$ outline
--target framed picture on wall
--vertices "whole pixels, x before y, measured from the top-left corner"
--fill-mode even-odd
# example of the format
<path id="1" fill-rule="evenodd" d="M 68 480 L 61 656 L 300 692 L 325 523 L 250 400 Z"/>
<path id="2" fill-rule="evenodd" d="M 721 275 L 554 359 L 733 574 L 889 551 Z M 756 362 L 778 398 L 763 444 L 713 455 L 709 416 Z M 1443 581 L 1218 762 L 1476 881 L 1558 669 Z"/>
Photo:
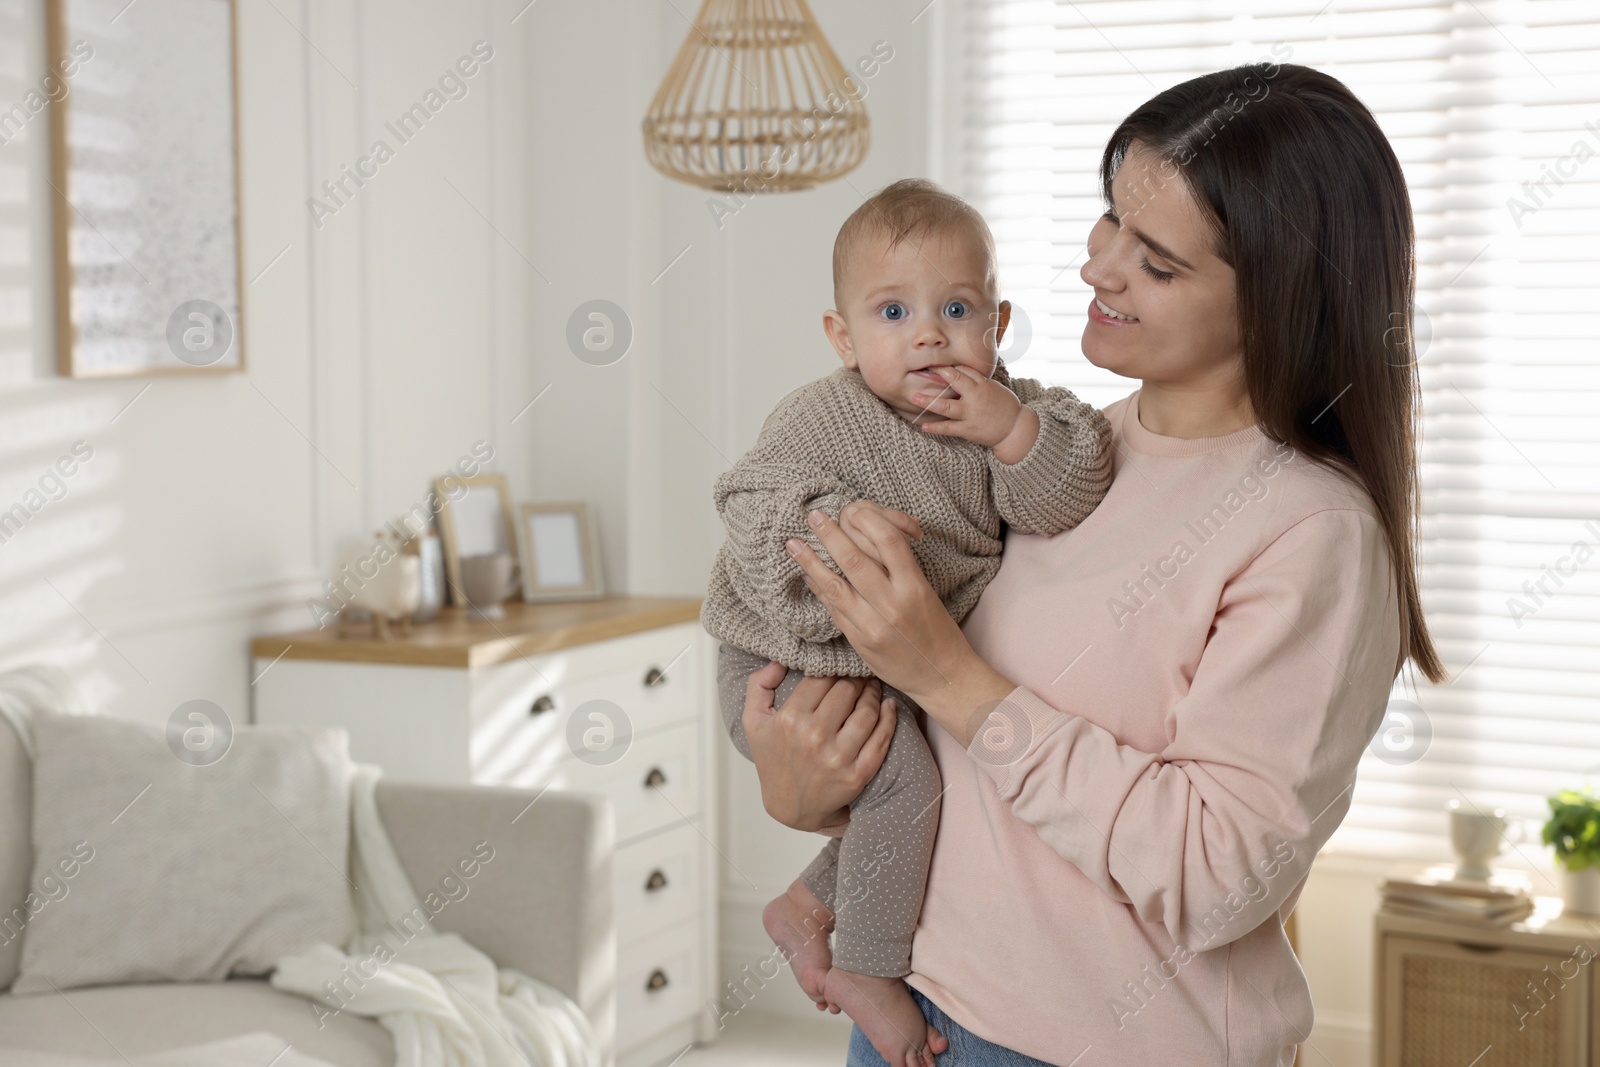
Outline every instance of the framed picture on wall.
<path id="1" fill-rule="evenodd" d="M 230 373 L 244 369 L 239 227 L 236 14 L 233 0 L 153 0 L 109 7 L 86 0 L 46 0 L 50 157 L 58 371 L 72 377 Z"/>
<path id="2" fill-rule="evenodd" d="M 521 545 L 523 599 L 528 602 L 598 599 L 604 595 L 597 531 L 588 504 L 582 502 L 521 504 L 518 510 L 517 532 Z"/>
<path id="3" fill-rule="evenodd" d="M 516 560 L 518 546 L 512 502 L 507 481 L 503 474 L 489 473 L 467 477 L 448 475 L 435 480 L 434 486 L 439 502 L 438 521 L 443 543 L 446 573 L 451 603 L 465 604 L 461 560 L 468 557 L 506 553 Z"/>

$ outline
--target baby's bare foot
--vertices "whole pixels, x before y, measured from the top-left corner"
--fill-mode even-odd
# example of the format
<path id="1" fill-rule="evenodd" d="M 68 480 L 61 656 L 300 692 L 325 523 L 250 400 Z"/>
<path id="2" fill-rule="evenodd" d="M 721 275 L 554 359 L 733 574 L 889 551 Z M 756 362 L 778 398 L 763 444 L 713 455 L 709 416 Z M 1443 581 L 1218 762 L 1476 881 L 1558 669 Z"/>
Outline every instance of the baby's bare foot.
<path id="1" fill-rule="evenodd" d="M 834 926 L 834 914 L 797 879 L 784 894 L 770 901 L 763 912 L 763 925 L 775 944 L 781 947 L 800 986 L 822 1011 L 828 1007 L 824 984 L 832 963 L 828 937 Z"/>
<path id="2" fill-rule="evenodd" d="M 843 1009 L 869 1039 L 876 1050 L 891 1067 L 934 1067 L 936 1054 L 948 1048 L 948 1041 L 927 1023 L 902 979 L 862 975 L 835 967 L 828 972 L 825 987 L 826 998 Z"/>

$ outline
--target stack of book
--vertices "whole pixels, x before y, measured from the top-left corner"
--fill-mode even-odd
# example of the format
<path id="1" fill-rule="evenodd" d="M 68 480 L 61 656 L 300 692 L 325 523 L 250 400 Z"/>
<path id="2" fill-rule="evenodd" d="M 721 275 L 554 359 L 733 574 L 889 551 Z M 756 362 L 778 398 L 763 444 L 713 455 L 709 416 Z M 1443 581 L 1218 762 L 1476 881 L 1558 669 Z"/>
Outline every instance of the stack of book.
<path id="1" fill-rule="evenodd" d="M 1390 912 L 1424 918 L 1460 920 L 1492 926 L 1507 926 L 1531 915 L 1534 905 L 1526 878 L 1513 872 L 1496 871 L 1489 879 L 1457 879 L 1453 867 L 1447 865 L 1428 869 L 1414 875 L 1388 878 L 1382 887 L 1383 907 Z"/>

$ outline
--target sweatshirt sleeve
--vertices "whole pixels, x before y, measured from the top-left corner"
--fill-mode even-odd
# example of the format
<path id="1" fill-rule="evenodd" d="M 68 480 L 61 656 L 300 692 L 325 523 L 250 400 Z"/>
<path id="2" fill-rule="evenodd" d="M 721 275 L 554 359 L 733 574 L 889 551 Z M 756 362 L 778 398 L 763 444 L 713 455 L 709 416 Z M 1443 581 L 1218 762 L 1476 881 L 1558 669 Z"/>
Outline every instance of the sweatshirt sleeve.
<path id="1" fill-rule="evenodd" d="M 1080 716 L 1057 709 L 1026 688 L 1015 688 L 980 727 L 968 750 L 1014 813 L 1113 899 L 1130 904 L 1144 921 L 1163 924 L 1175 943 L 1197 951 L 1232 942 L 1270 917 L 1293 890 L 1348 809 L 1358 761 L 1381 721 L 1399 657 L 1399 619 L 1385 539 L 1375 519 L 1362 510 L 1318 511 L 1287 529 L 1226 585 L 1188 692 L 1167 713 L 1169 743 L 1159 753 L 1138 750 Z"/>
<path id="2" fill-rule="evenodd" d="M 802 639 L 815 642 L 829 641 L 842 635 L 824 606 L 805 586 L 799 564 L 784 546 L 789 537 L 802 538 L 830 567 L 833 563 L 818 537 L 805 521 L 808 511 L 818 508 L 836 520 L 842 508 L 862 495 L 829 471 L 778 461 L 757 448 L 717 479 L 712 496 L 726 529 L 726 545 L 759 601 L 763 615 Z"/>
<path id="3" fill-rule="evenodd" d="M 1062 387 L 1045 387 L 1031 378 L 1012 378 L 1009 384 L 1021 402 L 1034 410 L 1039 419 L 1039 435 L 1029 452 L 1015 464 L 1006 464 L 988 452 L 995 503 L 1005 523 L 1021 532 L 1049 536 L 1075 527 L 1102 501 L 1112 480 L 1112 430 L 1103 413 Z"/>

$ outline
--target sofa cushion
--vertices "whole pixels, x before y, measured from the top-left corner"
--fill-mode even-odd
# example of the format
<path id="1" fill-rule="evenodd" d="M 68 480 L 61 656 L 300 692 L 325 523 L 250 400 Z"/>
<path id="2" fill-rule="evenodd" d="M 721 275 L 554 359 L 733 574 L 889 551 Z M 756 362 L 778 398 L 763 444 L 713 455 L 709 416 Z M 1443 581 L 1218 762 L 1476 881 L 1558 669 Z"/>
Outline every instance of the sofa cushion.
<path id="1" fill-rule="evenodd" d="M 16 976 L 28 913 L 24 906 L 34 861 L 31 843 L 32 776 L 27 726 L 34 712 L 41 709 L 70 713 L 86 713 L 87 706 L 71 677 L 57 666 L 34 664 L 0 672 L 0 991 L 9 987 Z"/>
<path id="2" fill-rule="evenodd" d="M 0 995 L 0 1050 L 6 1047 L 36 1049 L 88 1057 L 129 1057 L 259 1031 L 271 1032 L 291 1044 L 296 1051 L 345 1067 L 393 1067 L 395 1054 L 391 1035 L 374 1020 L 348 1013 L 323 1018 L 321 1029 L 310 1000 L 277 990 L 261 979 L 238 978 L 224 982 L 187 984 L 162 983 L 84 988 L 43 997 Z M 9 1062 L 1 1051 L 0 1062 Z"/>
<path id="3" fill-rule="evenodd" d="M 349 761 L 344 731 L 298 727 L 238 727 L 216 761 L 195 763 L 162 725 L 114 717 L 38 713 L 33 719 L 33 895 L 13 994 L 48 994 L 78 986 L 147 981 L 220 981 L 232 973 L 266 975 L 281 957 L 321 942 L 343 945 L 354 921 L 346 868 L 349 834 Z"/>

